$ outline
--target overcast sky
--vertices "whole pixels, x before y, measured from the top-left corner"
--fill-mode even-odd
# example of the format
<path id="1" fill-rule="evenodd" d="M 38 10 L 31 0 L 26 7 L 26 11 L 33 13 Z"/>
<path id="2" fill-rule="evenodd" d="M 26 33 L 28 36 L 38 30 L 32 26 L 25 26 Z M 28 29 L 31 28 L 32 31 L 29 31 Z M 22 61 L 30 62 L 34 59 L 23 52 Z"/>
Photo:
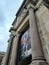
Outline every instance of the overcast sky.
<path id="1" fill-rule="evenodd" d="M 9 38 L 9 30 L 13 21 L 15 17 L 15 15 L 19 8 L 23 0 L 0 0 L 0 51 L 2 51 L 6 52 L 6 51 L 8 44 L 7 42 Z"/>

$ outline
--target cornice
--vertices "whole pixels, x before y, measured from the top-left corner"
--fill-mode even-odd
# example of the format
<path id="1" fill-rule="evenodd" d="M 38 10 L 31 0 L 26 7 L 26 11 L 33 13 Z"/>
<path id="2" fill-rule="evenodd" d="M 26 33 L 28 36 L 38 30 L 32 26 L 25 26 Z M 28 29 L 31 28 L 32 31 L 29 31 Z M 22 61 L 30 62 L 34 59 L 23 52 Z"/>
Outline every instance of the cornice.
<path id="1" fill-rule="evenodd" d="M 13 27 L 11 27 L 9 31 L 9 32 L 14 31 L 15 31 L 15 28 Z"/>

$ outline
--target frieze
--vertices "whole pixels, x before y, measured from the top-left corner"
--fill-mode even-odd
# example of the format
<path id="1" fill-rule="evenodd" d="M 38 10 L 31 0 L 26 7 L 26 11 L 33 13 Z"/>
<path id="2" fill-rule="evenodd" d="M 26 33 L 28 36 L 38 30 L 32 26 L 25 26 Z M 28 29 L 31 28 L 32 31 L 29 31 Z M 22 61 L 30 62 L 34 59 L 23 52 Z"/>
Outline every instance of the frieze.
<path id="1" fill-rule="evenodd" d="M 17 19 L 15 27 L 16 28 L 19 26 L 22 21 L 23 19 L 24 21 L 24 19 L 27 14 L 27 10 L 25 9 L 24 8 L 22 12 L 17 18 Z"/>

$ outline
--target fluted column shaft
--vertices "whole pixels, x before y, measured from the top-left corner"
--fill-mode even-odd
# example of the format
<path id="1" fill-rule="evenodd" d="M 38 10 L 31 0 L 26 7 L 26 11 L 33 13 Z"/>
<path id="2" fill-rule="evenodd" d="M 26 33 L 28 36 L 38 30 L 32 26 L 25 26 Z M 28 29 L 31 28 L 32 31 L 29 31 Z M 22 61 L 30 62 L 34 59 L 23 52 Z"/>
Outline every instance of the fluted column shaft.
<path id="1" fill-rule="evenodd" d="M 17 57 L 18 45 L 19 35 L 17 34 L 14 39 L 13 42 L 12 50 L 11 55 L 11 60 L 10 65 L 16 65 L 17 60 L 16 62 L 17 58 Z"/>
<path id="2" fill-rule="evenodd" d="M 37 27 L 35 19 L 34 10 L 31 6 L 29 9 L 29 19 L 30 29 L 31 41 L 32 54 L 32 60 L 38 59 L 37 60 L 41 59 L 45 59 L 44 58 L 42 50 L 41 44 L 39 36 Z"/>
<path id="3" fill-rule="evenodd" d="M 6 54 L 5 55 L 5 59 L 3 59 L 4 61 L 5 62 L 1 64 L 3 65 L 7 65 L 10 53 L 10 51 L 12 43 L 13 37 L 11 37 L 9 41 L 9 42 Z"/>

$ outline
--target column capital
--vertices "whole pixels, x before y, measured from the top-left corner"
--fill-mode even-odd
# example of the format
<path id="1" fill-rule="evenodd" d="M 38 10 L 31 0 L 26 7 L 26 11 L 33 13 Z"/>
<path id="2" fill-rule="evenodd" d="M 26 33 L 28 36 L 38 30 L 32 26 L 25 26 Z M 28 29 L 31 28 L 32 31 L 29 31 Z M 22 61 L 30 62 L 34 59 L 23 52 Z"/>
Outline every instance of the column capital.
<path id="1" fill-rule="evenodd" d="M 19 38 L 20 34 L 18 33 L 17 32 L 15 36 L 18 36 Z"/>
<path id="2" fill-rule="evenodd" d="M 35 9 L 35 6 L 33 4 L 29 3 L 27 7 L 27 11 L 28 10 L 31 8 Z"/>
<path id="3" fill-rule="evenodd" d="M 27 10 L 29 10 L 31 8 L 34 10 L 39 9 L 43 4 L 43 0 L 39 0 L 34 7 L 34 4 L 30 2 L 27 6 Z"/>
<path id="4" fill-rule="evenodd" d="M 39 0 L 35 7 L 36 8 L 41 8 L 39 7 L 43 4 L 43 0 Z"/>

